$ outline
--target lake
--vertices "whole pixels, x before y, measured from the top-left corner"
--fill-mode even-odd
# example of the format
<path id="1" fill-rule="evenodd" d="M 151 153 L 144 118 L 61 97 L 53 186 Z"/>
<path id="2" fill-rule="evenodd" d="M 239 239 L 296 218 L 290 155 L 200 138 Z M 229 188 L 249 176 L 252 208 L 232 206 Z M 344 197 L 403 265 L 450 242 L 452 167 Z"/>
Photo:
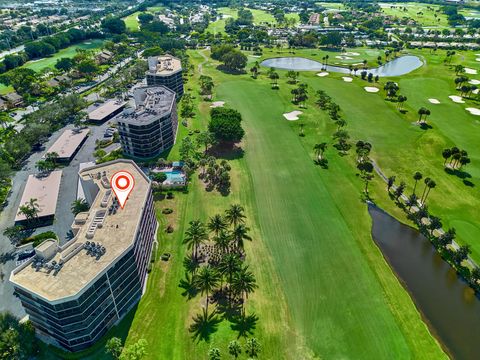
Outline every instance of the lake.
<path id="1" fill-rule="evenodd" d="M 371 69 L 366 70 L 381 77 L 391 77 L 404 75 L 422 66 L 423 62 L 416 56 L 406 55 L 397 58 L 379 67 Z M 272 58 L 264 60 L 261 64 L 261 66 L 285 70 L 304 71 L 320 71 L 325 68 L 320 62 L 302 57 L 281 57 L 279 58 Z M 334 72 L 349 74 L 351 72 L 348 68 L 330 65 L 327 65 L 326 70 Z M 358 65 L 359 70 L 358 70 L 357 74 L 358 76 L 363 69 L 362 65 Z"/>
<path id="2" fill-rule="evenodd" d="M 423 315 L 431 330 L 444 345 L 455 359 L 480 359 L 480 302 L 473 291 L 439 255 L 428 239 L 416 230 L 405 225 L 373 205 L 369 205 L 369 212 L 373 221 L 372 236 L 390 265 L 411 295 L 417 307 Z"/>

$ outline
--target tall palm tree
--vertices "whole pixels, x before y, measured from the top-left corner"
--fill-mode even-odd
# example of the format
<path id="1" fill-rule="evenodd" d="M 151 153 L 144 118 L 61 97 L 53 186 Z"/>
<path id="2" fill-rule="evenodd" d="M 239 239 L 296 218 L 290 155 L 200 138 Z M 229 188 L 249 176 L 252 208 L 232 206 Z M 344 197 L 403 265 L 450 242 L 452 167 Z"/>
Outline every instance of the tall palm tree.
<path id="1" fill-rule="evenodd" d="M 413 178 L 415 181 L 413 192 L 413 194 L 415 194 L 417 183 L 417 182 L 423 178 L 423 175 L 419 172 L 418 171 L 414 173 Z"/>
<path id="2" fill-rule="evenodd" d="M 243 300 L 248 298 L 248 294 L 253 292 L 257 287 L 255 276 L 248 269 L 248 265 L 242 268 L 234 275 L 233 280 L 232 287 L 235 293 L 239 294 Z M 242 314 L 245 315 L 244 301 L 242 301 Z"/>
<path id="3" fill-rule="evenodd" d="M 218 267 L 220 274 L 226 278 L 229 285 L 229 299 L 230 299 L 232 283 L 233 283 L 233 277 L 241 268 L 241 261 L 238 255 L 233 253 L 228 253 L 230 254 L 225 254 L 222 258 Z"/>
<path id="4" fill-rule="evenodd" d="M 241 205 L 237 204 L 232 204 L 229 209 L 226 210 L 225 220 L 231 225 L 235 228 L 238 224 L 243 224 L 245 221 L 246 216 L 244 214 L 244 209 Z"/>
<path id="5" fill-rule="evenodd" d="M 227 225 L 224 219 L 220 214 L 216 214 L 210 218 L 208 223 L 207 226 L 209 230 L 215 234 L 215 236 L 218 236 L 220 231 L 225 230 L 227 226 Z"/>
<path id="6" fill-rule="evenodd" d="M 327 143 L 325 142 L 321 143 L 319 143 L 314 145 L 313 149 L 318 160 L 321 160 L 325 151 L 327 147 Z"/>
<path id="7" fill-rule="evenodd" d="M 239 250 L 244 248 L 244 240 L 246 240 L 251 241 L 252 239 L 248 234 L 249 228 L 247 227 L 243 224 L 240 224 L 236 226 L 232 232 L 232 238 L 236 249 Z"/>
<path id="8" fill-rule="evenodd" d="M 228 250 L 231 242 L 232 236 L 231 238 L 230 234 L 223 230 L 221 230 L 213 239 L 215 243 L 215 247 L 223 254 L 224 254 L 229 251 Z"/>
<path id="9" fill-rule="evenodd" d="M 208 315 L 209 296 L 212 292 L 218 285 L 219 280 L 219 276 L 215 269 L 208 265 L 201 268 L 195 278 L 195 283 L 196 287 L 200 290 L 202 295 L 205 293 L 206 295 L 206 311 Z"/>
<path id="10" fill-rule="evenodd" d="M 436 182 L 433 180 L 431 180 L 427 185 L 428 189 L 423 200 L 424 204 L 425 203 L 429 194 L 431 190 L 432 189 L 436 187 Z"/>
<path id="11" fill-rule="evenodd" d="M 425 187 L 424 188 L 422 195 L 420 199 L 420 200 L 423 204 L 423 199 L 428 187 L 428 183 L 432 180 L 430 179 L 432 178 L 426 177 L 424 180 Z"/>
<path id="12" fill-rule="evenodd" d="M 200 220 L 194 220 L 189 223 L 190 224 L 189 228 L 185 231 L 185 237 L 183 241 L 184 244 L 187 244 L 188 248 L 192 248 L 194 258 L 197 259 L 198 246 L 208 240 L 208 236 L 206 231 L 205 226 Z"/>
<path id="13" fill-rule="evenodd" d="M 394 176 L 390 176 L 387 180 L 387 191 L 391 191 L 389 190 L 391 189 L 395 182 L 396 177 Z"/>

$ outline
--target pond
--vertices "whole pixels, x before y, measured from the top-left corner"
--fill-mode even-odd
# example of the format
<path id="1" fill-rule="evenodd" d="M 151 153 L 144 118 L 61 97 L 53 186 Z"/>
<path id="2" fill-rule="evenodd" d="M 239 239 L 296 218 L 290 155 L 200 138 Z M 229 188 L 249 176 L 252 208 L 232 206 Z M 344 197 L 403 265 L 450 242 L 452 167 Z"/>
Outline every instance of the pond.
<path id="1" fill-rule="evenodd" d="M 422 66 L 423 62 L 417 56 L 408 55 L 397 58 L 377 68 L 371 69 L 366 70 L 381 77 L 388 77 L 404 75 Z M 304 71 L 320 71 L 324 68 L 320 62 L 300 57 L 282 57 L 280 58 L 273 58 L 264 60 L 261 64 L 262 66 L 285 70 Z M 330 65 L 327 65 L 326 70 L 329 71 L 347 74 L 351 72 L 348 68 Z M 357 76 L 363 70 L 362 66 L 358 65 L 359 71 L 358 69 Z"/>
<path id="2" fill-rule="evenodd" d="M 395 272 L 411 295 L 417 307 L 423 315 L 431 330 L 444 345 L 455 359 L 478 359 L 480 354 L 478 346 L 480 342 L 480 301 L 475 295 L 473 291 L 438 254 L 428 239 L 417 231 L 401 223 L 377 207 L 369 204 L 369 212 L 373 220 L 372 237 Z"/>

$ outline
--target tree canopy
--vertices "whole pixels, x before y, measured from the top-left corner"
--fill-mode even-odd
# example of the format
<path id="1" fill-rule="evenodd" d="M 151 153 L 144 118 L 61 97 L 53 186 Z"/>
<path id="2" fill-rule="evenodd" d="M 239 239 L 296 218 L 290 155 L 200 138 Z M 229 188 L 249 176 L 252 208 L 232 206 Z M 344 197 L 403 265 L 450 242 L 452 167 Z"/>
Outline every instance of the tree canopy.
<path id="1" fill-rule="evenodd" d="M 210 114 L 211 118 L 208 126 L 208 130 L 212 133 L 216 140 L 226 142 L 237 142 L 241 141 L 245 133 L 241 125 L 242 118 L 240 113 L 233 109 L 219 107 L 217 108 L 212 108 Z"/>

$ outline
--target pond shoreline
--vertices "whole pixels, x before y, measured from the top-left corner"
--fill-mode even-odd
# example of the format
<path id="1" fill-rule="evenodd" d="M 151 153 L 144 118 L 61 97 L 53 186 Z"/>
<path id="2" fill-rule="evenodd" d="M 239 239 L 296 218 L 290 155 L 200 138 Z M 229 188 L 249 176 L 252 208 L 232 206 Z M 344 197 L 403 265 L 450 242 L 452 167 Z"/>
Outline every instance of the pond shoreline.
<path id="1" fill-rule="evenodd" d="M 307 71 L 329 71 L 346 74 L 352 74 L 353 70 L 350 70 L 350 66 L 340 65 L 324 65 L 324 64 L 312 59 L 300 56 L 281 56 L 279 57 L 274 57 L 263 60 L 259 65 L 266 67 L 271 67 L 282 70 Z M 406 54 L 389 61 L 375 68 L 370 68 L 358 67 L 358 71 L 366 71 L 375 75 L 390 77 L 403 76 L 421 67 L 426 63 L 416 55 L 410 55 Z"/>
<path id="2" fill-rule="evenodd" d="M 474 359 L 478 358 L 475 344 L 480 343 L 480 302 L 477 295 L 465 280 L 440 256 L 431 242 L 416 229 L 399 221 L 384 210 L 372 203 L 368 203 L 368 211 L 372 219 L 372 239 L 379 249 L 394 274 L 410 296 L 421 316 L 424 322 L 443 349 L 450 357 L 462 359 Z"/>

